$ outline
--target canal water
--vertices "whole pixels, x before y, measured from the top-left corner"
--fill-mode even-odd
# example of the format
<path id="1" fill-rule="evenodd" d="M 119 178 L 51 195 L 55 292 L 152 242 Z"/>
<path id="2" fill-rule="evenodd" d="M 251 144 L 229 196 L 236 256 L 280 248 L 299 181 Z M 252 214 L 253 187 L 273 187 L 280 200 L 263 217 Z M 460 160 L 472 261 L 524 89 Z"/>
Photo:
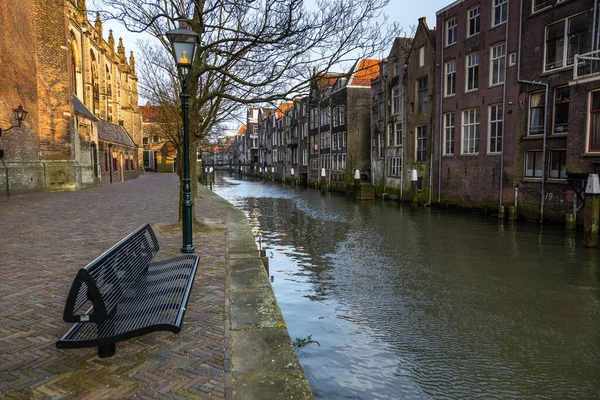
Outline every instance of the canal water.
<path id="1" fill-rule="evenodd" d="M 253 229 L 270 259 L 270 279 L 292 340 L 310 338 L 317 342 L 296 350 L 316 399 L 600 399 L 600 313 L 599 250 L 582 248 L 580 236 L 565 236 L 564 230 L 530 223 L 519 225 L 476 216 L 458 215 L 430 208 L 411 212 L 409 207 L 379 201 L 360 203 L 339 194 L 321 194 L 316 190 L 219 177 L 214 191 L 245 212 Z"/>

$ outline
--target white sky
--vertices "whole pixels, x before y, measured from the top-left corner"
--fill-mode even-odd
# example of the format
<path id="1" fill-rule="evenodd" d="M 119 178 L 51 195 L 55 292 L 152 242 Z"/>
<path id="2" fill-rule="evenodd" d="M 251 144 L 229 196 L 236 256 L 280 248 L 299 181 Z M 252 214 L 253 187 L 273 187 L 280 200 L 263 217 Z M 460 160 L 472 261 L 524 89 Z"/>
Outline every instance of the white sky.
<path id="1" fill-rule="evenodd" d="M 420 17 L 425 17 L 430 29 L 434 28 L 436 24 L 435 13 L 439 10 L 454 2 L 456 0 L 390 0 L 390 4 L 383 11 L 388 15 L 389 21 L 397 21 L 407 34 L 410 34 L 411 26 L 416 26 Z M 136 44 L 138 39 L 148 39 L 153 40 L 152 36 L 141 34 L 132 33 L 128 31 L 121 25 L 114 21 L 108 21 L 103 24 L 105 39 L 108 37 L 108 30 L 112 28 L 115 39 L 115 45 L 118 45 L 118 38 L 122 36 L 127 56 L 131 50 L 132 50 L 137 61 L 141 60 L 142 56 Z M 139 98 L 140 104 L 145 104 L 145 99 Z M 93 24 L 94 16 L 90 15 L 90 20 Z M 380 56 L 386 57 L 387 53 Z M 140 81 L 144 78 L 139 76 Z M 237 130 L 237 128 L 232 127 L 232 129 Z"/>

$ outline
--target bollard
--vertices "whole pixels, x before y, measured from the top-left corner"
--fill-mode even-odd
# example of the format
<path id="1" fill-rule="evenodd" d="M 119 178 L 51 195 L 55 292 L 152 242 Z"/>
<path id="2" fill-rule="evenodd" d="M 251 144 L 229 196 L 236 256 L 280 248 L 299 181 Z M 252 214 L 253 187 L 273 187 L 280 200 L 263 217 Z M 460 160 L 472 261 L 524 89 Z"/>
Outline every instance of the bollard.
<path id="1" fill-rule="evenodd" d="M 576 221 L 575 217 L 573 213 L 568 213 L 566 214 L 565 223 L 566 224 L 565 226 L 567 230 L 572 230 L 576 229 Z"/>
<path id="2" fill-rule="evenodd" d="M 505 216 L 505 207 L 503 206 L 499 206 L 498 211 L 498 219 L 503 220 L 504 220 Z"/>
<path id="3" fill-rule="evenodd" d="M 600 212 L 600 184 L 598 174 L 590 174 L 588 177 L 585 193 L 586 203 L 585 201 L 584 220 L 584 241 L 583 245 L 586 247 L 597 247 L 598 239 L 598 227 Z"/>
<path id="4" fill-rule="evenodd" d="M 412 182 L 411 189 L 412 194 L 411 209 L 414 211 L 418 209 L 418 205 L 417 188 L 418 177 L 417 170 L 413 169 L 411 172 L 411 184 Z"/>
<path id="5" fill-rule="evenodd" d="M 360 170 L 358 169 L 356 169 L 354 175 L 354 190 L 355 196 L 357 199 L 360 195 Z"/>
<path id="6" fill-rule="evenodd" d="M 513 206 L 509 206 L 509 210 L 508 219 L 510 221 L 515 221 L 517 218 L 517 208 Z"/>

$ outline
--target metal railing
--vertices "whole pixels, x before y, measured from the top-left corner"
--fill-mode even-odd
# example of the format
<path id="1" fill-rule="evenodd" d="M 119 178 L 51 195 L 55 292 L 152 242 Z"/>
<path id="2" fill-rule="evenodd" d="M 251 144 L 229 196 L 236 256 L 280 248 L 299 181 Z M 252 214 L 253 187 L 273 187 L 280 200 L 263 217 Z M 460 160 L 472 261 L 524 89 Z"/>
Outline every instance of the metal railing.
<path id="1" fill-rule="evenodd" d="M 585 78 L 593 75 L 600 74 L 600 50 L 596 50 L 591 52 L 577 55 L 575 55 L 574 60 L 573 80 Z"/>

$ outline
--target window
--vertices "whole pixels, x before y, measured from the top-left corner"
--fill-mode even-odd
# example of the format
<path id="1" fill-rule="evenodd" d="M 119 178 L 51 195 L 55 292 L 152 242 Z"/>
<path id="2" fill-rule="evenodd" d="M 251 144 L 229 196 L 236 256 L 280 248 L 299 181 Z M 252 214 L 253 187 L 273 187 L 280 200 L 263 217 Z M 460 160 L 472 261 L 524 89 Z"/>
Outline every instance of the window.
<path id="1" fill-rule="evenodd" d="M 600 91 L 596 91 L 591 93 L 590 97 L 590 115 L 589 119 L 590 129 L 590 135 L 589 140 L 588 151 L 593 152 L 600 152 Z"/>
<path id="2" fill-rule="evenodd" d="M 388 147 L 392 147 L 394 144 L 394 130 L 393 132 L 394 127 L 393 123 L 389 123 L 388 126 L 387 132 L 388 138 Z"/>
<path id="3" fill-rule="evenodd" d="M 417 106 L 417 114 L 423 114 L 427 112 L 428 82 L 428 78 L 427 76 L 417 80 L 417 99 L 418 101 Z"/>
<path id="4" fill-rule="evenodd" d="M 490 85 L 493 85 L 503 83 L 505 79 L 505 67 L 506 47 L 504 43 L 491 47 L 490 72 Z"/>
<path id="5" fill-rule="evenodd" d="M 422 162 L 426 161 L 426 156 L 427 134 L 427 126 L 423 125 L 416 128 L 417 133 L 416 136 L 416 162 Z"/>
<path id="6" fill-rule="evenodd" d="M 539 92 L 537 93 L 531 93 L 529 101 L 529 135 L 536 135 L 543 134 L 545 122 L 545 96 L 544 92 Z"/>
<path id="7" fill-rule="evenodd" d="M 455 122 L 455 113 L 448 113 L 444 115 L 444 155 L 449 155 L 454 154 L 454 144 Z"/>
<path id="8" fill-rule="evenodd" d="M 570 91 L 568 86 L 566 87 L 558 88 L 555 90 L 554 107 L 554 115 L 553 132 L 559 134 L 568 132 L 569 108 L 569 97 Z"/>
<path id="9" fill-rule="evenodd" d="M 396 114 L 400 113 L 401 109 L 400 86 L 397 86 L 392 89 L 392 114 Z"/>
<path id="10" fill-rule="evenodd" d="M 385 141 L 384 134 L 379 134 L 378 137 L 378 145 L 377 154 L 379 159 L 383 158 L 383 152 L 385 145 Z"/>
<path id="11" fill-rule="evenodd" d="M 489 106 L 489 153 L 502 153 L 503 122 L 503 108 L 502 104 Z"/>
<path id="12" fill-rule="evenodd" d="M 345 125 L 345 106 L 340 106 L 339 109 L 340 121 L 339 125 Z"/>
<path id="13" fill-rule="evenodd" d="M 471 109 L 463 111 L 462 126 L 462 154 L 478 154 L 479 144 L 479 132 L 480 116 L 479 109 Z"/>
<path id="14" fill-rule="evenodd" d="M 147 137 L 143 137 L 143 145 L 148 145 L 149 143 L 149 138 Z"/>
<path id="15" fill-rule="evenodd" d="M 549 178 L 560 179 L 566 179 L 566 150 L 553 150 L 549 152 Z"/>
<path id="16" fill-rule="evenodd" d="M 478 76 L 479 58 L 479 54 L 475 53 L 467 56 L 467 74 L 466 87 L 466 91 L 472 91 L 478 89 Z"/>
<path id="17" fill-rule="evenodd" d="M 334 107 L 333 110 L 333 126 L 336 127 L 338 126 L 339 122 L 339 109 L 338 107 Z"/>
<path id="18" fill-rule="evenodd" d="M 468 37 L 474 36 L 480 32 L 480 7 L 478 6 L 468 10 L 468 28 L 467 26 Z"/>
<path id="19" fill-rule="evenodd" d="M 527 151 L 525 158 L 525 177 L 536 178 L 541 178 L 543 173 L 543 166 L 542 162 L 543 160 L 542 151 Z"/>
<path id="20" fill-rule="evenodd" d="M 456 91 L 456 60 L 452 60 L 445 64 L 445 72 L 446 76 L 445 83 L 445 96 L 455 95 Z"/>
<path id="21" fill-rule="evenodd" d="M 402 144 L 402 132 L 403 126 L 401 122 L 396 122 L 395 125 L 394 138 L 394 142 L 395 146 L 401 146 Z"/>
<path id="22" fill-rule="evenodd" d="M 346 153 L 342 153 L 342 169 L 346 169 Z"/>
<path id="23" fill-rule="evenodd" d="M 508 5 L 508 0 L 494 0 L 493 19 L 493 26 L 497 26 L 507 21 Z"/>
<path id="24" fill-rule="evenodd" d="M 514 66 L 516 63 L 516 53 L 514 52 L 509 54 L 509 66 Z"/>
<path id="25" fill-rule="evenodd" d="M 334 133 L 332 136 L 332 150 L 337 150 L 337 134 Z"/>
<path id="26" fill-rule="evenodd" d="M 419 48 L 419 66 L 424 66 L 425 62 L 425 50 L 424 46 L 423 46 Z"/>
<path id="27" fill-rule="evenodd" d="M 153 134 L 152 138 L 152 142 L 154 143 L 158 143 L 159 141 L 159 135 L 155 134 Z"/>
<path id="28" fill-rule="evenodd" d="M 457 20 L 456 18 L 452 18 L 446 22 L 446 46 L 447 46 L 451 45 L 457 42 Z"/>
<path id="29" fill-rule="evenodd" d="M 388 172 L 389 176 L 401 176 L 401 157 L 392 157 L 388 159 L 388 164 L 389 168 Z"/>
<path id="30" fill-rule="evenodd" d="M 585 53 L 584 48 L 587 44 L 588 32 L 588 16 L 586 12 L 566 19 L 546 27 L 546 55 L 545 70 L 550 70 L 567 66 L 573 64 L 574 55 Z"/>
<path id="31" fill-rule="evenodd" d="M 552 0 L 533 0 L 532 3 L 532 12 L 536 12 L 548 7 L 552 6 Z"/>

